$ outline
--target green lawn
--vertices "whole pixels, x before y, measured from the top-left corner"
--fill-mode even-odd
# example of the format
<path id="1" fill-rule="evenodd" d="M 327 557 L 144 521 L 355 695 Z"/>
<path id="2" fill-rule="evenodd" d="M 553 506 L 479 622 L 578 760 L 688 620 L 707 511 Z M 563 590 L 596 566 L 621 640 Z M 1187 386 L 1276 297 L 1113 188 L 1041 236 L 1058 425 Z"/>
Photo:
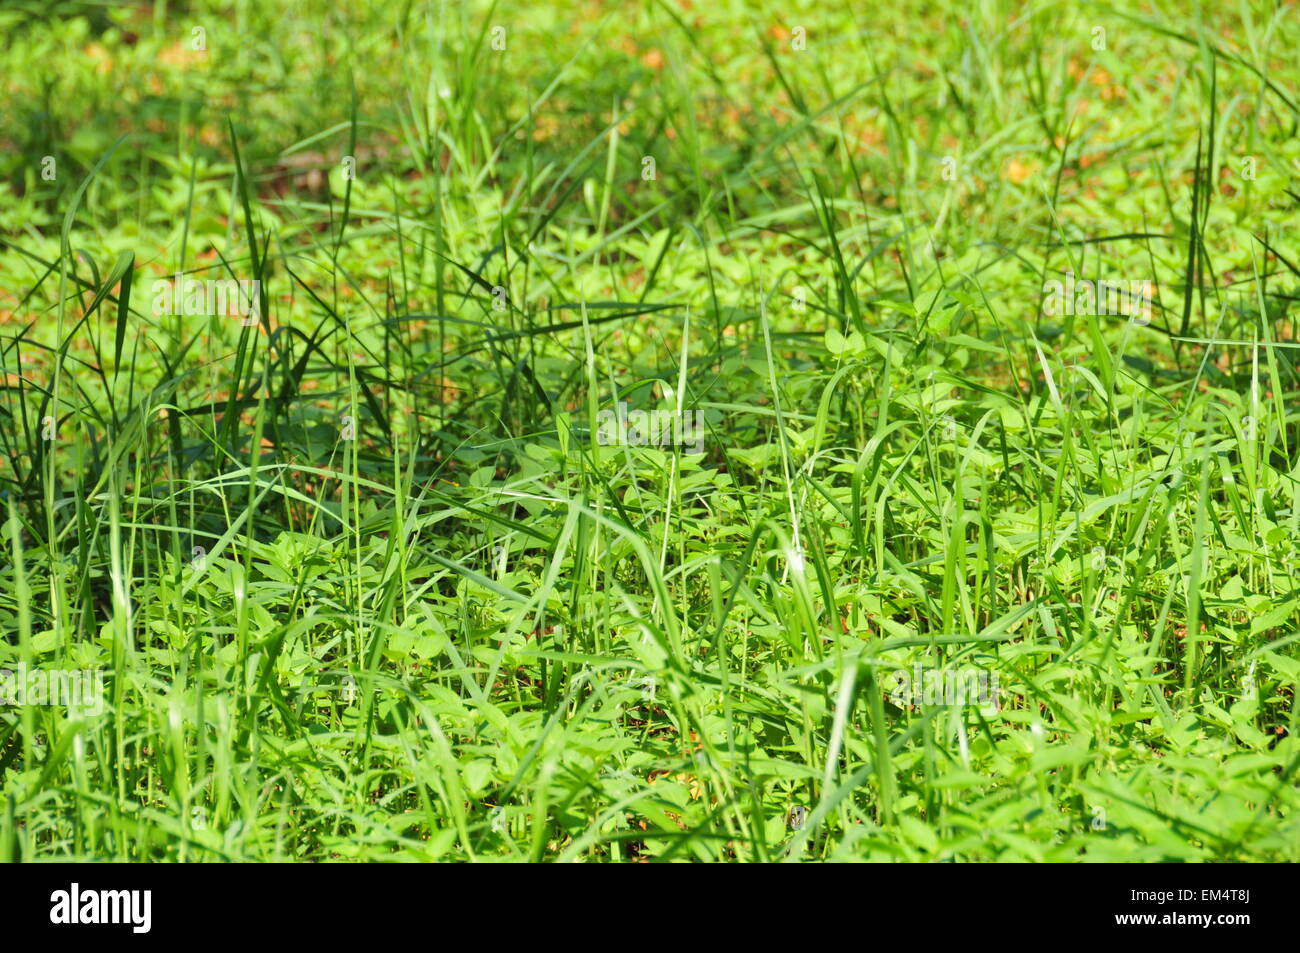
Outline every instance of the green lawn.
<path id="1" fill-rule="evenodd" d="M 0 860 L 1121 861 L 1300 861 L 1300 572 L 1300 10 L 1295 2 L 1125 4 L 697 2 L 89 2 L 10 0 L 0 18 Z"/>

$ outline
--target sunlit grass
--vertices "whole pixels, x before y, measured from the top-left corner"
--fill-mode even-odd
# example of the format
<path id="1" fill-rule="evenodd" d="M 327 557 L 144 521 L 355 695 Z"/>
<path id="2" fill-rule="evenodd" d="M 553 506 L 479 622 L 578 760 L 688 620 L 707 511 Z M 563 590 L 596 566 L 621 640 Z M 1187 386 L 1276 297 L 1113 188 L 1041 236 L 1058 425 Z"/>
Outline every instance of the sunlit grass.
<path id="1" fill-rule="evenodd" d="M 0 669 L 103 672 L 102 711 L 32 704 L 0 706 L 0 860 L 1297 860 L 1298 478 L 1297 338 L 1300 22 L 1286 5 L 1128 15 L 995 3 L 976 11 L 908 3 L 857 14 L 804 5 L 664 3 L 639 11 L 612 6 L 304 4 L 57 5 L 54 13 L 0 12 L 0 359 Z M 175 278 L 260 282 L 264 309 L 254 317 L 155 313 L 154 282 Z M 1066 276 L 1151 291 L 1150 308 L 1043 306 Z M 927 672 L 996 685 L 995 698 L 950 706 L 900 690 Z"/>

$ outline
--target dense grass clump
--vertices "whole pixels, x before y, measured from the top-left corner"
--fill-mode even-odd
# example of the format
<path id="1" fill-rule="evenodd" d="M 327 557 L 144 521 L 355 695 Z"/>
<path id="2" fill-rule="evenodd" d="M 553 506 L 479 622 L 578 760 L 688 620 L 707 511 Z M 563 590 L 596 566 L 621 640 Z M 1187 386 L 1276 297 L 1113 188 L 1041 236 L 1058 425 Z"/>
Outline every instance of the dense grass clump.
<path id="1" fill-rule="evenodd" d="M 1300 20 L 1294 2 L 1160 3 L 1138 9 L 1011 3 L 607 3 L 65 3 L 10 3 L 0 20 L 0 860 L 1300 860 L 1296 687 L 1300 679 L 1300 237 Z M 57 697 L 58 672 L 85 678 L 90 700 Z"/>

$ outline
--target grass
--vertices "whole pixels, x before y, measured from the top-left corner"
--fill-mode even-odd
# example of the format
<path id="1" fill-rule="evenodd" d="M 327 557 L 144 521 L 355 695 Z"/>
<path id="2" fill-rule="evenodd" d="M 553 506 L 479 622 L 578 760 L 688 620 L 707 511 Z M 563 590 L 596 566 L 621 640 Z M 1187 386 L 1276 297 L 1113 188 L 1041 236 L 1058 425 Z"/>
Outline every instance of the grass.
<path id="1" fill-rule="evenodd" d="M 1300 504 L 1300 244 L 1292 228 L 1300 201 L 1300 21 L 1293 1 L 1220 5 L 900 4 L 833 12 L 815 3 L 469 4 L 13 3 L 0 14 L 0 492 L 0 670 L 98 672 L 103 704 L 0 706 L 0 860 L 1015 861 L 1300 860 L 1297 727 Z M 256 320 L 154 308 L 157 280 L 259 280 L 264 306 Z M 703 424 L 698 448 L 601 438 L 620 407 Z M 1049 283 L 1068 277 L 1148 289 L 1151 311 L 1049 305 Z M 897 690 L 917 671 L 992 679 L 993 702 L 945 705 Z"/>

